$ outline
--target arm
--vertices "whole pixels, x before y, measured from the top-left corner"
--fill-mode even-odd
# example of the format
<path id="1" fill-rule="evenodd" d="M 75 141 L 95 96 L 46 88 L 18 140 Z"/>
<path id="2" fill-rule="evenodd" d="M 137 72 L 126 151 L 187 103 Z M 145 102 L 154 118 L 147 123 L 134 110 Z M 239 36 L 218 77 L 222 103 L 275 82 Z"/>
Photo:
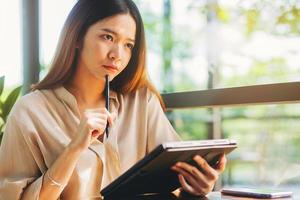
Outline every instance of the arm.
<path id="1" fill-rule="evenodd" d="M 68 182 L 73 172 L 80 155 L 83 150 L 76 147 L 71 144 L 70 144 L 57 159 L 54 163 L 47 171 L 44 176 L 42 186 L 40 192 L 39 199 L 42 200 L 46 199 L 44 200 L 58 199 L 62 191 Z M 23 199 L 30 199 L 31 197 L 30 187 L 24 192 L 23 197 Z M 53 184 L 57 183 L 61 184 L 61 186 Z"/>
<path id="2" fill-rule="evenodd" d="M 24 188 L 29 184 L 32 183 L 31 185 L 34 191 L 39 191 L 41 183 L 41 178 L 35 178 L 41 175 L 40 168 L 39 168 L 33 155 L 28 146 L 26 141 L 22 135 L 22 129 L 19 124 L 17 119 L 13 116 L 9 116 L 6 125 L 2 141 L 0 148 L 0 199 L 11 200 L 19 200 Z M 33 192 L 31 195 L 34 200 L 38 196 L 37 192 Z"/>
<path id="3" fill-rule="evenodd" d="M 108 119 L 111 125 L 113 122 L 113 118 L 107 110 L 105 108 L 101 109 L 92 109 L 85 112 L 78 129 L 78 137 L 73 140 L 62 153 L 48 170 L 44 178 L 40 193 L 40 200 L 53 200 L 58 199 L 62 191 L 69 181 L 74 170 L 77 162 L 80 156 L 83 151 L 87 150 L 91 143 L 104 133 L 106 125 Z"/>
<path id="4" fill-rule="evenodd" d="M 83 119 L 82 119 L 78 129 L 78 135 L 66 148 L 63 152 L 46 172 L 45 174 L 41 176 L 41 171 L 44 171 L 45 167 L 41 160 L 43 160 L 41 153 L 34 150 L 38 150 L 38 145 L 34 142 L 35 133 L 29 132 L 26 129 L 26 125 L 17 120 L 20 118 L 24 121 L 24 115 L 18 118 L 13 116 L 9 117 L 0 149 L 0 199 L 11 200 L 24 199 L 22 200 L 48 199 L 46 200 L 56 199 L 59 197 L 64 187 L 68 182 L 70 178 L 81 153 L 87 149 L 92 141 L 102 134 L 107 122 L 107 117 L 111 124 L 112 119 L 109 113 L 104 109 L 98 109 L 87 113 Z M 49 173 L 52 180 L 62 185 L 62 187 L 57 187 L 49 178 Z M 97 130 L 97 134 L 94 133 L 90 130 Z"/>

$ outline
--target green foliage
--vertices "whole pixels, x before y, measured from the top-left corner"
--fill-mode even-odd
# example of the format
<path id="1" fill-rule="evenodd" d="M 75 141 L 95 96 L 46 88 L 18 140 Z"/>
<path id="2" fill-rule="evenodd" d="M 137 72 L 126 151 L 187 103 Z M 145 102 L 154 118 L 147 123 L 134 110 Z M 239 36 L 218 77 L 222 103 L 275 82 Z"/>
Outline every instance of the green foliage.
<path id="1" fill-rule="evenodd" d="M 259 21 L 260 14 L 259 10 L 251 9 L 246 11 L 246 18 L 247 22 L 246 31 L 247 35 L 249 35 L 253 32 L 254 32 L 256 28 Z"/>
<path id="2" fill-rule="evenodd" d="M 0 95 L 1 97 L 4 87 L 4 76 L 0 77 Z"/>
<path id="3" fill-rule="evenodd" d="M 242 15 L 244 15 L 246 19 L 247 30 L 247 34 L 249 35 L 257 30 L 261 30 L 269 32 L 270 31 L 277 34 L 285 34 L 283 35 L 293 34 L 300 35 L 300 9 L 298 5 L 297 6 L 297 1 L 286 2 L 286 0 L 279 0 L 276 4 L 271 3 L 271 1 L 258 1 L 252 5 L 253 6 L 249 9 L 244 10 Z M 275 23 L 270 30 L 268 23 L 272 24 L 273 19 Z M 281 31 L 283 27 L 286 30 L 282 32 L 278 32 L 279 28 Z"/>
<path id="4" fill-rule="evenodd" d="M 207 139 L 208 136 L 207 123 L 211 122 L 211 118 L 207 109 L 194 109 L 192 110 L 175 110 L 174 109 L 172 118 L 169 117 L 170 120 L 174 122 L 175 128 L 176 130 L 184 140 L 192 140 Z"/>
<path id="5" fill-rule="evenodd" d="M 0 120 L 1 118 L 0 125 L 0 144 L 2 139 L 3 134 L 3 130 L 8 116 L 12 108 L 19 96 L 21 91 L 22 86 L 20 86 L 12 90 L 4 100 L 4 96 L 3 98 L 4 84 L 5 78 L 6 77 L 2 76 L 0 78 Z"/>
<path id="6" fill-rule="evenodd" d="M 230 18 L 230 14 L 229 10 L 223 7 L 219 6 L 217 6 L 216 12 L 218 20 L 220 20 L 220 21 L 225 23 L 228 22 L 229 22 Z"/>
<path id="7" fill-rule="evenodd" d="M 225 79 L 224 77 L 222 80 L 221 85 L 227 87 L 258 84 L 263 84 L 275 82 L 285 82 L 289 80 L 289 75 L 293 73 L 297 74 L 296 70 L 292 69 L 287 70 L 286 68 L 287 64 L 285 59 L 281 57 L 273 57 L 272 59 L 263 61 L 254 59 L 253 57 L 251 67 L 248 68 L 248 71 L 244 70 L 243 74 L 233 74 L 229 77 Z"/>
<path id="8" fill-rule="evenodd" d="M 287 25 L 289 28 L 290 32 L 294 33 L 299 34 L 300 30 L 300 8 L 295 7 L 297 6 L 292 6 L 290 9 L 284 12 L 279 16 L 277 20 L 277 24 L 282 25 Z"/>

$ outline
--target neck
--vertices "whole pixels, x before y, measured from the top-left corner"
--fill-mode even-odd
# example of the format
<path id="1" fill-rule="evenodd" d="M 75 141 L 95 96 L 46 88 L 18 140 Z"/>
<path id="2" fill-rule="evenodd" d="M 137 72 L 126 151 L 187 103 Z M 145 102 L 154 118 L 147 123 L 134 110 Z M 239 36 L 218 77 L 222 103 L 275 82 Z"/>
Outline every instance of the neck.
<path id="1" fill-rule="evenodd" d="M 68 82 L 65 86 L 70 92 L 74 95 L 78 102 L 78 104 L 82 104 L 91 106 L 98 105 L 100 101 L 104 100 L 104 95 L 105 79 L 101 80 L 95 78 L 87 79 L 82 77 L 84 76 L 77 76 L 75 75 L 73 79 Z"/>

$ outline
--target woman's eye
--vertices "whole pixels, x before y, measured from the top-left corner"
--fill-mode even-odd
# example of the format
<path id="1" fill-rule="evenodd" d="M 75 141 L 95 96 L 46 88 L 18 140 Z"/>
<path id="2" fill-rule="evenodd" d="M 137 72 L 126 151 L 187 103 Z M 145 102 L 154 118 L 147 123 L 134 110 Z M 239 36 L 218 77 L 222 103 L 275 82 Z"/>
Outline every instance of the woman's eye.
<path id="1" fill-rule="evenodd" d="M 127 46 L 127 47 L 132 50 L 134 46 L 133 44 L 129 43 L 125 45 Z"/>
<path id="2" fill-rule="evenodd" d="M 110 35 L 107 34 L 102 36 L 105 40 L 108 40 L 113 41 L 113 37 Z"/>

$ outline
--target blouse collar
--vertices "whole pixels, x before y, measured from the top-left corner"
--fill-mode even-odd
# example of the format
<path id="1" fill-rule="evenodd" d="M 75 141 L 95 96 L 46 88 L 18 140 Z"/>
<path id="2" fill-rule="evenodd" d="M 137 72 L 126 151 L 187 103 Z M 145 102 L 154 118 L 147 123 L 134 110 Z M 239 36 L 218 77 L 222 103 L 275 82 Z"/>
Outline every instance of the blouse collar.
<path id="1" fill-rule="evenodd" d="M 77 101 L 74 95 L 67 90 L 64 86 L 60 86 L 56 88 L 55 87 L 54 92 L 60 100 L 61 100 L 65 103 L 72 107 L 77 106 Z M 118 102 L 117 95 L 118 94 L 114 91 L 110 91 L 109 96 L 109 98 L 117 102 Z"/>

